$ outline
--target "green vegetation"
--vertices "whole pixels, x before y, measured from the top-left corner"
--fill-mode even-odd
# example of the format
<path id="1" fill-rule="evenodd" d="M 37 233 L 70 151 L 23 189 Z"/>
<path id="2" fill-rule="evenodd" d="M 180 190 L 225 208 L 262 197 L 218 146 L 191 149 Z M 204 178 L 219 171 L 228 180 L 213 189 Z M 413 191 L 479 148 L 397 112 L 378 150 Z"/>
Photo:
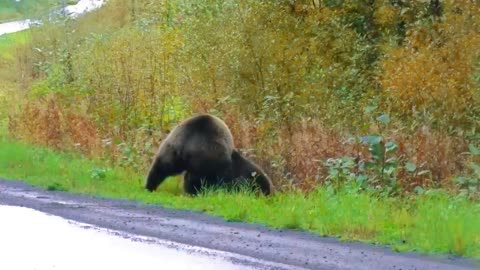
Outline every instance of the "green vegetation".
<path id="1" fill-rule="evenodd" d="M 0 0 L 0 22 L 14 20 L 29 18 L 39 16 L 43 16 L 47 14 L 52 8 L 61 6 L 63 0 L 23 0 L 19 1 L 13 0 Z M 68 3 L 73 1 L 64 1 Z"/>
<path id="2" fill-rule="evenodd" d="M 0 137 L 8 133 L 8 116 L 12 114 L 15 111 L 16 105 L 19 101 L 20 96 L 18 95 L 19 89 L 17 82 L 18 74 L 17 75 L 16 58 L 17 54 L 23 49 L 25 44 L 28 43 L 30 37 L 27 31 L 13 33 L 0 36 Z"/>
<path id="3" fill-rule="evenodd" d="M 52 22 L 25 32 L 0 38 L 0 126 L 3 139 L 0 145 L 0 176 L 21 179 L 50 190 L 62 190 L 137 200 L 173 207 L 200 210 L 232 220 L 256 222 L 279 228 L 300 228 L 321 234 L 392 245 L 394 249 L 452 253 L 480 257 L 480 32 L 480 2 L 467 0 L 423 1 L 260 1 L 186 0 L 154 1 L 110 0 L 105 7 L 76 20 L 66 19 L 57 23 Z M 159 193 L 149 194 L 142 191 L 143 176 L 160 141 L 179 120 L 198 112 L 209 112 L 223 118 L 232 130 L 237 147 L 247 151 L 269 174 L 280 192 L 272 198 L 257 198 L 249 194 L 229 194 L 213 192 L 199 198 L 182 197 L 177 180 L 171 179 L 161 186 Z"/>
<path id="4" fill-rule="evenodd" d="M 345 240 L 358 240 L 391 245 L 394 250 L 412 250 L 431 253 L 450 253 L 472 257 L 480 257 L 480 204 L 469 201 L 465 196 L 453 197 L 443 192 L 432 190 L 420 196 L 401 198 L 380 197 L 369 193 L 358 192 L 359 187 L 355 185 L 348 185 L 335 192 L 322 186 L 307 195 L 299 192 L 278 194 L 272 197 L 259 197 L 246 193 L 231 194 L 218 191 L 196 198 L 181 195 L 178 180 L 171 178 L 154 194 L 142 190 L 143 177 L 123 168 L 109 168 L 71 153 L 60 154 L 42 147 L 36 147 L 3 139 L 0 143 L 0 176 L 12 179 L 21 179 L 31 184 L 50 190 L 58 190 L 116 198 L 126 198 L 147 203 L 160 204 L 167 207 L 196 210 L 219 216 L 231 221 L 244 221 L 263 224 L 276 228 L 304 229 L 321 235 L 338 236 Z"/>
<path id="5" fill-rule="evenodd" d="M 23 31 L 14 33 L 10 34 L 2 35 L 0 37 L 0 58 L 3 58 L 3 60 L 14 60 L 16 55 L 15 54 L 15 50 L 12 50 L 13 47 L 27 43 L 29 37 L 28 35 L 28 31 Z"/>
<path id="6" fill-rule="evenodd" d="M 393 195 L 431 187 L 460 188 L 453 180 L 458 176 L 470 177 L 474 172 L 466 165 L 480 161 L 465 154 L 470 146 L 479 147 L 480 83 L 480 35 L 477 30 L 480 24 L 479 3 L 468 1 L 444 1 L 438 10 L 434 1 L 376 1 L 372 4 L 362 2 L 302 1 L 197 1 L 192 4 L 181 0 L 148 2 L 112 0 L 103 8 L 74 21 L 68 19 L 58 24 L 49 24 L 31 31 L 31 40 L 26 50 L 17 56 L 24 64 L 19 67 L 25 87 L 23 108 L 11 114 L 10 131 L 17 138 L 64 150 L 79 150 L 87 155 L 108 157 L 115 164 L 127 165 L 142 171 L 148 166 L 159 139 L 183 118 L 197 112 L 211 112 L 223 118 L 231 128 L 238 147 L 250 151 L 282 190 L 298 189 L 307 191 L 325 183 L 331 177 L 326 160 L 344 158 L 352 160 L 351 169 L 361 179 L 368 177 L 367 186 Z M 389 149 L 384 155 L 374 156 L 371 147 Z M 374 145 L 361 138 L 381 138 Z"/>

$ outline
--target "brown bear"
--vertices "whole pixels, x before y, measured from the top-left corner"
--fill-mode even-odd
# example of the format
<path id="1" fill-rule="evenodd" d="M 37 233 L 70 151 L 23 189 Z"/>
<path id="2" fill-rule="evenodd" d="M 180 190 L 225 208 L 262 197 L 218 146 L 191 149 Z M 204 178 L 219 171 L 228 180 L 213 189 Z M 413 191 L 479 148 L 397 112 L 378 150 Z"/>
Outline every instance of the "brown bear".
<path id="1" fill-rule="evenodd" d="M 242 156 L 234 147 L 233 137 L 227 125 L 219 118 L 209 114 L 202 114 L 190 118 L 177 125 L 170 133 L 161 144 L 152 164 L 146 180 L 145 188 L 150 191 L 154 191 L 167 177 L 184 173 L 184 189 L 187 194 L 195 195 L 206 187 L 224 187 L 229 188 L 240 185 L 246 184 L 256 189 L 260 189 L 263 194 L 268 195 L 273 193 L 273 186 L 271 181 L 259 166 Z"/>

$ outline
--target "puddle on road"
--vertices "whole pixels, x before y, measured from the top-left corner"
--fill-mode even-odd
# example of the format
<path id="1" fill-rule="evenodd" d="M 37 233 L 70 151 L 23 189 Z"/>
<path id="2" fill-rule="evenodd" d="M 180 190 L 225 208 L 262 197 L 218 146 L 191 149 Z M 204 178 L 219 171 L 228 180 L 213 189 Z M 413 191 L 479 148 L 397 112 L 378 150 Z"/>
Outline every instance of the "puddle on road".
<path id="1" fill-rule="evenodd" d="M 130 269 L 170 269 L 174 270 L 187 269 L 191 270 L 210 269 L 234 270 L 239 269 L 254 269 L 249 267 L 233 264 L 225 259 L 168 247 L 153 243 L 133 241 L 124 237 L 114 235 L 100 229 L 90 226 L 86 229 L 79 225 L 59 217 L 46 214 L 29 208 L 0 205 L 0 269 L 35 270 L 66 269 Z"/>
<path id="2" fill-rule="evenodd" d="M 11 22 L 3 23 L 0 24 L 0 36 L 4 34 L 12 33 L 24 30 L 29 28 L 32 21 L 27 19 L 28 20 L 15 21 Z"/>

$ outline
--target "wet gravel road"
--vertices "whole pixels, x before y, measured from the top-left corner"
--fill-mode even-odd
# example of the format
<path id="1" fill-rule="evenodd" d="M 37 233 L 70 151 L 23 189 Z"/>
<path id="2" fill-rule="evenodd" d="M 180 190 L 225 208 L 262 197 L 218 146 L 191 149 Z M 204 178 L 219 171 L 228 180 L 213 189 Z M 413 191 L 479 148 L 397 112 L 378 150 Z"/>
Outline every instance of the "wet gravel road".
<path id="1" fill-rule="evenodd" d="M 143 236 L 145 241 L 162 241 L 176 249 L 189 249 L 193 252 L 209 253 L 214 256 L 219 256 L 236 263 L 260 269 L 316 269 L 425 269 L 479 269 L 480 265 L 475 261 L 451 257 L 435 257 L 393 252 L 387 248 L 357 243 L 341 243 L 334 239 L 320 237 L 307 233 L 288 230 L 272 230 L 263 226 L 224 221 L 220 219 L 195 212 L 172 210 L 125 200 L 106 199 L 54 191 L 45 191 L 17 181 L 0 180 L 0 204 L 5 205 L 26 207 L 79 222 L 117 231 L 121 234 Z"/>

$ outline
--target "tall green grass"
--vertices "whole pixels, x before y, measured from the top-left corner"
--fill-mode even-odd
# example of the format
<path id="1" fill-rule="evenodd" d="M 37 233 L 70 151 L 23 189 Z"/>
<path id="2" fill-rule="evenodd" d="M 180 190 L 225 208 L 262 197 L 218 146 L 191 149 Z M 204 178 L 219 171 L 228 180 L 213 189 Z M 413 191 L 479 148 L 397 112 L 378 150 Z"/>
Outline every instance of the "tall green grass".
<path id="1" fill-rule="evenodd" d="M 113 168 L 102 166 L 102 162 L 89 160 L 75 154 L 64 153 L 60 154 L 48 149 L 28 145 L 5 139 L 0 139 L 0 176 L 9 179 L 21 179 L 33 185 L 52 190 L 65 190 L 71 192 L 115 198 L 123 198 L 180 209 L 191 209 L 218 216 L 230 221 L 241 221 L 264 224 L 274 228 L 285 228 L 306 230 L 320 235 L 337 236 L 344 240 L 357 240 L 374 243 L 386 244 L 399 251 L 409 250 L 430 253 L 447 253 L 480 258 L 480 204 L 461 197 L 453 197 L 441 191 L 429 191 L 422 195 L 406 198 L 385 198 L 366 193 L 359 193 L 354 186 L 348 186 L 337 192 L 321 187 L 309 194 L 297 193 L 281 193 L 271 197 L 260 197 L 247 193 L 233 194 L 215 190 L 196 198 L 183 195 L 177 178 L 170 178 L 160 188 L 158 192 L 150 193 L 143 190 L 143 175 L 120 168 Z"/>

